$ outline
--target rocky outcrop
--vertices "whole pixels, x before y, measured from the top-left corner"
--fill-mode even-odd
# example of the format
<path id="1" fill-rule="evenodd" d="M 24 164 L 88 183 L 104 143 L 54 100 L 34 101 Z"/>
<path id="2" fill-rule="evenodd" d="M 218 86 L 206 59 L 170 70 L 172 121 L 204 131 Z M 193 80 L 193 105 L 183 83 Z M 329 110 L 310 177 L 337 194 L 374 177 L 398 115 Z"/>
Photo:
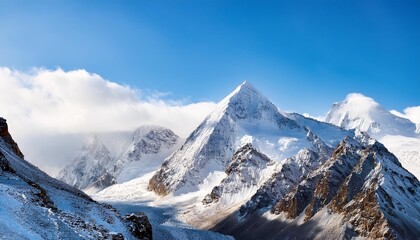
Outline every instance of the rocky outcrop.
<path id="1" fill-rule="evenodd" d="M 10 134 L 8 130 L 8 126 L 6 120 L 6 119 L 0 117 L 0 136 L 14 153 L 23 159 L 24 159 L 24 155 L 23 154 L 19 148 L 17 144 L 13 139 Z"/>
<path id="2" fill-rule="evenodd" d="M 368 146 L 363 146 L 359 143 L 347 138 L 335 150 L 332 157 L 319 169 L 313 172 L 299 185 L 276 204 L 272 209 L 272 213 L 277 214 L 284 213 L 286 217 L 293 219 L 304 213 L 304 221 L 308 221 L 322 209 L 327 208 L 332 213 L 343 216 L 343 225 L 346 221 L 351 224 L 353 230 L 360 236 L 374 239 L 378 238 L 397 239 L 409 239 L 420 234 L 420 230 L 414 220 L 420 216 L 418 201 L 420 197 L 417 192 L 420 186 L 418 181 L 414 176 L 403 169 L 397 159 L 381 144 L 377 142 Z M 414 211 L 407 211 L 409 207 Z"/>
<path id="3" fill-rule="evenodd" d="M 15 172 L 1 151 L 0 153 L 0 174 L 4 171 L 8 172 L 13 173 Z"/>
<path id="4" fill-rule="evenodd" d="M 203 204 L 209 204 L 213 202 L 218 202 L 220 198 L 224 196 L 231 199 L 234 195 L 241 193 L 241 197 L 246 198 L 245 194 L 251 192 L 258 187 L 258 184 L 265 178 L 264 171 L 268 166 L 272 166 L 276 163 L 253 147 L 252 144 L 248 143 L 236 151 L 232 158 L 231 162 L 225 171 L 227 175 L 218 186 L 215 186 L 211 192 L 202 200 Z"/>
<path id="5" fill-rule="evenodd" d="M 240 217 L 245 217 L 257 210 L 274 207 L 274 204 L 281 199 L 305 178 L 310 172 L 318 167 L 326 161 L 326 157 L 310 149 L 303 149 L 295 156 L 286 160 L 283 164 L 280 171 L 276 171 L 257 191 L 239 210 Z"/>
<path id="6" fill-rule="evenodd" d="M 168 195 L 170 192 L 170 191 L 168 187 L 165 183 L 165 179 L 167 179 L 169 174 L 165 171 L 164 165 L 162 165 L 160 170 L 154 175 L 152 177 L 149 181 L 149 183 L 147 189 L 147 190 L 155 192 L 157 195 L 164 196 Z"/>
<path id="7" fill-rule="evenodd" d="M 118 183 L 114 176 L 113 177 L 110 173 L 106 173 L 103 175 L 96 181 L 91 185 L 92 188 L 99 189 L 103 189 L 110 186 Z"/>
<path id="8" fill-rule="evenodd" d="M 152 240 L 152 226 L 149 221 L 147 216 L 143 213 L 132 213 L 134 214 L 126 215 L 125 219 L 130 222 L 129 227 L 132 234 L 139 239 L 146 240 Z"/>

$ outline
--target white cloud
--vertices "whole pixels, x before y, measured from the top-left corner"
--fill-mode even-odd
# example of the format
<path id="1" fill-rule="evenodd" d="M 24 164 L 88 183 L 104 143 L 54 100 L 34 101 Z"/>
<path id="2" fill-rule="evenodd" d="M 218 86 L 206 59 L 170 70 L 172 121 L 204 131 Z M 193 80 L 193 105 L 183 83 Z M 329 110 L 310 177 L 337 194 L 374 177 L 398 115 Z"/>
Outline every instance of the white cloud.
<path id="1" fill-rule="evenodd" d="M 420 106 L 412 106 L 414 107 L 409 107 L 404 109 L 402 113 L 395 110 L 391 110 L 392 113 L 398 116 L 406 118 L 410 120 L 415 123 L 420 124 Z"/>
<path id="2" fill-rule="evenodd" d="M 161 125 L 169 128 L 181 136 L 185 137 L 216 107 L 214 102 L 202 102 L 182 105 L 182 101 L 165 101 L 159 98 L 163 94 L 155 92 L 146 96 L 140 90 L 118 84 L 104 79 L 96 74 L 92 74 L 84 70 L 66 71 L 59 69 L 55 70 L 35 69 L 29 73 L 25 73 L 7 68 L 0 68 L 0 115 L 8 120 L 10 131 L 26 155 L 27 159 L 45 171 L 54 174 L 72 158 L 80 146 L 82 137 L 87 133 L 96 132 L 131 130 L 141 125 L 150 124 Z"/>

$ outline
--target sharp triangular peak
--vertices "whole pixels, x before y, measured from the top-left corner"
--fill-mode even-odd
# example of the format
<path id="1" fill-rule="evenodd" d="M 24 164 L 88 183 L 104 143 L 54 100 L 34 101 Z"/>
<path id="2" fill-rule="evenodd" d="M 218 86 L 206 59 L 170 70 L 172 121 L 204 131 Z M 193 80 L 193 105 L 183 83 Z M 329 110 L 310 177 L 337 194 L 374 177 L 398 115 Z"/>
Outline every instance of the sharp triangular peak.
<path id="1" fill-rule="evenodd" d="M 351 93 L 347 95 L 345 99 L 345 102 L 350 103 L 368 103 L 374 105 L 379 105 L 374 99 L 364 95 L 361 93 Z"/>
<path id="2" fill-rule="evenodd" d="M 250 88 L 254 88 L 252 84 L 247 80 L 246 80 L 240 84 L 239 87 Z"/>
<path id="3" fill-rule="evenodd" d="M 233 91 L 228 95 L 221 101 L 220 101 L 218 105 L 219 107 L 217 108 L 224 108 L 228 106 L 230 102 L 241 99 L 244 100 L 251 100 L 251 99 L 255 102 L 264 102 L 272 104 L 274 107 L 274 104 L 257 89 L 248 81 L 245 81 L 236 87 L 234 91 Z"/>
<path id="4" fill-rule="evenodd" d="M 252 85 L 248 82 L 250 81 L 245 81 L 235 88 L 235 90 L 230 93 L 225 99 L 227 99 L 231 98 L 231 97 L 241 93 L 242 92 L 251 91 L 260 94 L 258 90 Z"/>

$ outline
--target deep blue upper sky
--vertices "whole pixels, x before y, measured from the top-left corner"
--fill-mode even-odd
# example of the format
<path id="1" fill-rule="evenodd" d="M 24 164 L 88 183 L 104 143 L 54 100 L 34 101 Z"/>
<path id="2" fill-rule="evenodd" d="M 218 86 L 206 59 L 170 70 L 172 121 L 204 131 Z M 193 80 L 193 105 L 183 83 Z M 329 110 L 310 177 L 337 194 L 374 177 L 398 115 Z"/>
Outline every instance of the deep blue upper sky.
<path id="1" fill-rule="evenodd" d="M 198 1 L 91 1 L 0 1 L 0 65 L 26 71 L 32 67 L 61 68 L 68 70 L 83 68 L 90 72 L 94 72 L 109 80 L 139 88 L 172 93 L 171 99 L 187 99 L 192 102 L 205 100 L 218 101 L 244 80 L 248 80 L 283 109 L 320 115 L 325 113 L 334 101 L 342 100 L 348 92 L 359 92 L 374 98 L 388 109 L 401 110 L 407 106 L 420 105 L 420 1 L 224 1 L 220 0 Z"/>

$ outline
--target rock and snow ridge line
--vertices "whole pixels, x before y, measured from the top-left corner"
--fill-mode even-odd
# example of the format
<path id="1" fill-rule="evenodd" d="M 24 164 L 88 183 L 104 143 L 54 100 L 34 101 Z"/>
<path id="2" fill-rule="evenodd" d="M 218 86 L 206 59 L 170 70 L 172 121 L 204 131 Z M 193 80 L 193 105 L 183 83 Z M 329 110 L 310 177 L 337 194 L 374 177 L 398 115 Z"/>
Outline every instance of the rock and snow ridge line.
<path id="1" fill-rule="evenodd" d="M 182 147 L 163 163 L 161 168 L 151 179 L 148 188 L 162 195 L 177 197 L 201 190 L 196 188 L 207 182 L 215 182 L 213 188 L 199 199 L 203 201 L 188 209 L 189 215 L 194 223 L 194 215 L 207 217 L 217 222 L 224 219 L 215 220 L 215 218 L 239 211 L 239 217 L 246 219 L 272 208 L 296 187 L 307 179 L 309 174 L 325 164 L 326 159 L 334 158 L 332 150 L 341 144 L 343 139 L 352 139 L 359 144 L 356 148 L 367 148 L 370 143 L 373 147 L 375 141 L 357 131 L 346 131 L 327 123 L 323 123 L 295 114 L 281 114 L 277 108 L 249 84 L 245 82 L 218 104 L 217 108 L 190 136 Z M 401 232 L 393 233 L 385 230 L 380 233 L 374 233 L 357 229 L 349 229 L 360 236 L 376 236 L 375 234 L 401 235 Z M 268 167 L 270 161 L 258 161 L 254 151 L 262 152 L 279 167 Z M 246 156 L 247 161 L 236 164 L 235 171 L 228 171 L 229 165 L 240 156 Z M 269 178 L 261 179 L 259 173 L 270 168 L 272 175 L 267 174 Z M 209 179 L 215 176 L 221 177 L 214 173 L 227 171 L 225 176 L 218 181 Z M 321 210 L 325 206 L 319 205 L 320 209 L 312 209 L 313 215 L 308 215 L 309 220 Z M 393 165 L 396 171 L 407 173 L 398 163 Z M 390 155 L 386 150 L 380 150 L 376 155 Z M 413 187 L 418 189 L 418 179 L 407 177 L 414 180 Z M 359 188 L 361 196 L 367 195 L 369 191 Z M 392 220 L 387 219 L 387 224 L 391 226 Z M 349 222 L 339 221 L 340 226 Z M 352 166 L 346 166 L 347 170 L 351 171 Z M 381 195 L 381 201 L 388 196 Z M 221 233 L 236 234 L 233 232 L 225 232 Z M 374 171 L 366 167 L 368 172 Z M 299 200 L 296 204 L 304 204 Z M 269 147 L 275 145 L 275 150 Z M 418 205 L 413 208 L 418 211 Z M 207 207 L 200 207 L 204 203 Z M 393 185 L 392 191 L 396 191 Z M 370 151 L 375 152 L 372 147 Z M 406 199 L 402 201 L 411 202 Z M 409 212 L 407 215 L 412 218 Z M 385 211 L 390 211 L 388 207 Z"/>
<path id="2" fill-rule="evenodd" d="M 328 124 L 314 123 L 309 127 L 300 124 L 295 120 L 283 115 L 273 103 L 247 82 L 244 82 L 218 104 L 216 108 L 187 139 L 180 149 L 169 157 L 150 181 L 149 188 L 161 196 L 170 194 L 179 195 L 199 190 L 196 188 L 209 176 L 214 172 L 223 172 L 228 165 L 235 151 L 245 144 L 250 143 L 276 162 L 281 161 L 296 154 L 300 150 L 304 148 L 316 148 L 316 140 L 307 137 L 309 132 L 316 136 L 317 129 L 309 130 L 312 126 L 316 128 L 329 128 L 328 134 L 324 134 L 325 143 L 334 146 L 338 139 L 353 133 L 332 126 Z M 304 121 L 312 122 L 308 119 Z"/>
<path id="3" fill-rule="evenodd" d="M 372 99 L 361 94 L 349 94 L 344 101 L 340 102 L 334 103 L 329 111 L 325 121 L 346 129 L 358 129 L 365 132 L 385 145 L 391 152 L 397 156 L 402 165 L 418 178 L 420 177 L 420 134 L 418 131 L 418 125 L 405 118 L 396 115 L 391 112 L 386 110 L 379 104 Z"/>
<path id="4" fill-rule="evenodd" d="M 420 185 L 417 178 L 403 168 L 396 157 L 377 141 L 362 133 L 358 133 L 355 137 L 346 137 L 331 153 L 329 159 L 320 159 L 319 165 L 311 170 L 300 179 L 293 181 L 293 176 L 299 176 L 290 172 L 298 172 L 295 161 L 290 161 L 286 164 L 258 189 L 255 195 L 238 209 L 223 217 L 218 217 L 216 222 L 208 228 L 243 239 L 252 239 L 256 237 L 263 239 L 274 239 L 280 237 L 288 237 L 295 238 L 299 236 L 299 232 L 306 231 L 309 238 L 345 238 L 359 236 L 371 238 L 412 239 L 420 234 L 420 224 L 418 220 L 420 216 Z M 211 219 L 218 215 L 223 214 L 223 210 L 232 207 L 220 201 L 227 192 L 223 187 L 218 186 L 204 199 L 203 203 L 211 205 L 204 208 L 197 208 L 195 214 L 202 213 Z M 247 169 L 242 167 L 239 171 L 231 172 L 226 179 L 241 178 Z M 302 159 L 310 163 L 319 158 L 310 155 Z M 328 219 L 335 219 L 332 228 Z M 220 186 L 228 186 L 225 179 Z M 233 157 L 232 164 L 238 161 Z M 307 164 L 300 164 L 301 168 Z M 244 183 L 238 182 L 239 186 Z"/>
<path id="5" fill-rule="evenodd" d="M 147 224 L 147 217 L 142 215 L 135 215 L 124 217 L 109 205 L 97 203 L 84 193 L 58 180 L 51 177 L 23 159 L 18 146 L 13 140 L 8 131 L 8 127 L 4 119 L 0 117 L 0 206 L 0 214 L 4 217 L 0 218 L 0 237 L 6 239 L 115 239 L 139 239 L 151 239 L 151 226 Z"/>
<path id="6" fill-rule="evenodd" d="M 148 173 L 155 170 L 163 161 L 167 157 L 179 146 L 182 141 L 179 137 L 170 130 L 159 126 L 143 126 L 132 132 L 120 132 L 95 134 L 88 138 L 84 147 L 76 158 L 65 168 L 59 173 L 59 179 L 73 186 L 91 193 L 98 191 L 117 183 L 125 182 Z"/>

